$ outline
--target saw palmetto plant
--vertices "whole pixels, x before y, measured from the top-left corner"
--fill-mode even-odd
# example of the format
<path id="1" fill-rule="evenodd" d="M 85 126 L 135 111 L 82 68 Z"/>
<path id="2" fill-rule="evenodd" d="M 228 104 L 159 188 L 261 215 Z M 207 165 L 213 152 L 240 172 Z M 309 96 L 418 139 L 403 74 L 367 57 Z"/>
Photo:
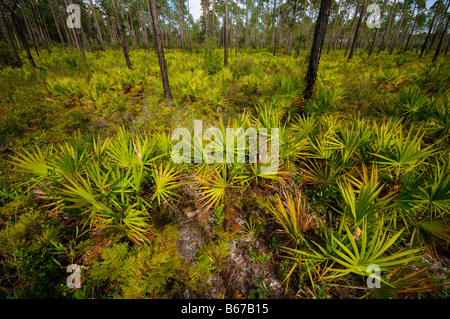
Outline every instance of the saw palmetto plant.
<path id="1" fill-rule="evenodd" d="M 269 213 L 274 216 L 274 217 L 281 226 L 283 230 L 293 242 L 298 243 L 303 239 L 304 233 L 318 225 L 317 218 L 309 208 L 306 199 L 299 190 L 293 196 L 290 194 L 284 194 L 283 198 L 277 194 L 274 201 L 268 201 L 266 208 Z"/>
<path id="2" fill-rule="evenodd" d="M 324 237 L 324 243 L 320 243 L 315 241 L 304 240 L 302 248 L 294 249 L 285 247 L 284 250 L 291 255 L 292 259 L 297 261 L 297 266 L 301 266 L 302 263 L 310 265 L 312 267 L 306 267 L 310 277 L 313 270 L 326 265 L 325 271 L 322 272 L 321 279 L 327 281 L 348 275 L 351 273 L 365 277 L 372 275 L 369 266 L 375 264 L 384 272 L 390 269 L 407 266 L 410 267 L 420 259 L 419 249 L 399 250 L 393 253 L 388 253 L 405 229 L 400 230 L 390 237 L 388 231 L 383 229 L 383 220 L 376 222 L 374 230 L 370 229 L 366 219 L 361 224 L 360 236 L 355 238 L 354 231 L 353 233 L 345 222 L 342 223 L 339 231 L 335 233 L 331 232 Z M 389 284 L 384 278 L 378 277 L 380 281 Z M 326 227 L 324 231 L 329 231 Z"/>

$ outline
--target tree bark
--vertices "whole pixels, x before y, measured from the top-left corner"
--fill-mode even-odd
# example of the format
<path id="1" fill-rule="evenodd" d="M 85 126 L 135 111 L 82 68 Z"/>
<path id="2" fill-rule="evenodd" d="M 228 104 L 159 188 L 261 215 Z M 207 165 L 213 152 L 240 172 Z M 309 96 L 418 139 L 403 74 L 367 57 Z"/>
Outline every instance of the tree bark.
<path id="1" fill-rule="evenodd" d="M 399 46 L 399 47 L 403 47 L 406 39 L 406 37 L 410 28 L 412 20 L 413 20 L 414 14 L 416 10 L 417 4 L 417 2 L 415 2 L 411 18 L 409 20 L 408 18 L 408 23 L 406 27 L 406 28 L 402 34 L 402 38 L 400 43 Z"/>
<path id="2" fill-rule="evenodd" d="M 380 45 L 377 54 L 379 54 L 384 48 L 386 44 L 384 44 L 388 41 L 389 35 L 391 22 L 394 14 L 396 3 L 397 5 L 397 0 L 394 0 L 394 3 L 390 13 L 388 23 L 385 30 L 384 34 L 380 43 Z"/>
<path id="3" fill-rule="evenodd" d="M 131 70 L 133 69 L 130 60 L 129 55 L 127 42 L 125 40 L 119 18 L 119 16 L 116 5 L 115 0 L 111 0 L 115 17 L 117 29 L 121 43 L 123 49 L 124 55 L 128 68 Z"/>
<path id="4" fill-rule="evenodd" d="M 158 57 L 163 86 L 165 97 L 167 100 L 171 100 L 172 98 L 167 71 L 166 63 L 165 59 L 161 33 L 158 21 L 156 4 L 155 0 L 150 0 L 150 7 L 152 19 L 152 23 L 156 40 Z"/>
<path id="5" fill-rule="evenodd" d="M 292 45 L 295 31 L 296 21 L 297 14 L 298 10 L 298 6 L 299 0 L 296 0 L 294 15 L 294 19 L 292 29 L 291 31 L 289 44 L 288 55 L 291 56 Z"/>
<path id="6" fill-rule="evenodd" d="M 329 53 L 333 38 L 334 34 L 334 32 L 337 20 L 338 20 L 340 11 L 341 0 L 339 0 L 338 5 L 336 16 L 334 21 L 332 30 L 330 36 L 329 42 L 327 50 L 327 54 Z"/>
<path id="7" fill-rule="evenodd" d="M 300 51 L 303 33 L 304 26 L 305 22 L 305 18 L 307 7 L 307 0 L 305 0 L 304 5 L 304 9 L 302 18 L 302 22 L 301 26 L 299 42 L 296 57 L 297 58 L 299 57 L 299 53 Z"/>
<path id="8" fill-rule="evenodd" d="M 67 52 L 64 39 L 63 38 L 59 25 L 58 21 L 55 14 L 51 0 L 48 0 L 49 4 L 52 14 L 57 30 L 57 32 L 61 41 L 62 44 L 65 52 L 67 53 Z"/>
<path id="9" fill-rule="evenodd" d="M 431 32 L 432 31 L 435 20 L 440 8 L 440 2 L 438 2 L 438 4 L 432 20 L 430 25 L 429 30 L 426 37 L 421 49 L 421 51 L 419 55 L 419 58 L 421 58 L 427 45 Z"/>
<path id="10" fill-rule="evenodd" d="M 273 51 L 274 45 L 274 40 L 275 24 L 276 14 L 275 16 L 276 4 L 276 0 L 274 0 L 273 5 L 272 22 L 271 39 L 271 47 Z"/>
<path id="11" fill-rule="evenodd" d="M 31 1 L 31 5 L 32 9 L 33 10 L 36 17 L 36 23 L 39 29 L 42 40 L 44 44 L 49 55 L 51 55 L 51 51 L 46 37 L 44 34 L 42 27 L 42 21 L 40 17 L 40 14 L 34 3 L 34 0 Z"/>
<path id="12" fill-rule="evenodd" d="M 450 18 L 450 14 L 447 19 L 446 24 L 443 31 L 437 46 L 435 54 L 432 60 L 432 62 L 435 62 L 440 52 L 441 48 L 444 38 L 445 34 L 446 34 L 449 23 Z"/>
<path id="13" fill-rule="evenodd" d="M 332 0 L 321 0 L 320 7 L 314 34 L 309 63 L 308 69 L 306 77 L 306 88 L 304 94 L 305 100 L 310 100 L 314 89 L 320 58 L 321 53 L 325 38 L 329 15 L 331 10 Z"/>
<path id="14" fill-rule="evenodd" d="M 246 27 L 245 34 L 245 52 L 247 52 L 248 42 L 248 28 L 249 30 L 248 23 L 248 16 L 249 4 L 249 0 L 246 0 L 246 25 L 245 29 Z"/>
<path id="15" fill-rule="evenodd" d="M 181 0 L 178 0 L 177 5 L 178 12 L 179 18 L 180 36 L 181 43 L 181 47 L 184 52 L 186 44 L 185 33 L 184 13 L 182 2 L 181 4 Z"/>
<path id="16" fill-rule="evenodd" d="M 22 67 L 22 62 L 19 54 L 13 40 L 12 39 L 9 30 L 8 30 L 6 21 L 2 10 L 0 5 L 0 21 L 1 27 L 8 43 L 10 46 L 17 61 L 18 62 L 20 67 Z"/>
<path id="17" fill-rule="evenodd" d="M 274 45 L 273 52 L 273 56 L 277 55 L 276 54 L 277 45 L 277 41 L 279 30 L 279 24 L 281 5 L 281 0 L 279 0 L 278 3 L 278 12 L 276 22 L 277 26 L 276 27 L 275 34 Z"/>
<path id="18" fill-rule="evenodd" d="M 99 41 L 103 51 L 105 51 L 105 47 L 102 36 L 99 25 L 95 10 L 93 2 L 93 0 L 90 0 L 91 7 L 94 20 L 95 25 L 96 27 L 98 38 Z"/>
<path id="19" fill-rule="evenodd" d="M 403 12 L 397 29 L 395 33 L 394 34 L 389 51 L 389 54 L 392 54 L 395 44 L 400 33 L 401 28 L 403 23 L 404 17 L 406 13 L 407 7 L 409 3 L 409 0 L 405 0 Z"/>
<path id="20" fill-rule="evenodd" d="M 349 54 L 348 61 L 350 61 L 353 56 L 356 49 L 356 44 L 358 39 L 359 31 L 364 14 L 365 9 L 367 0 L 364 0 L 363 5 L 362 3 L 361 11 L 359 17 L 358 24 L 357 24 L 354 37 L 350 52 Z"/>
<path id="21" fill-rule="evenodd" d="M 224 33 L 224 66 L 227 66 L 228 64 L 228 0 L 225 0 L 225 10 L 224 27 L 223 25 Z"/>
<path id="22" fill-rule="evenodd" d="M 360 0 L 357 0 L 357 5 L 355 11 L 351 28 L 348 39 L 346 43 L 346 49 L 344 55 L 345 57 L 347 53 L 347 52 L 350 47 L 351 39 L 354 32 L 355 27 L 356 25 L 356 21 L 357 15 L 359 10 Z"/>
<path id="23" fill-rule="evenodd" d="M 412 36 L 415 29 L 416 24 L 420 13 L 420 9 L 419 9 L 415 20 L 414 21 L 413 25 L 407 40 L 406 44 L 404 48 L 404 51 L 406 51 L 408 47 Z"/>
<path id="24" fill-rule="evenodd" d="M 32 66 L 36 67 L 35 61 L 34 60 L 29 49 L 28 43 L 27 42 L 18 22 L 15 12 L 10 0 L 7 0 L 8 7 L 15 27 L 23 46 L 24 46 L 26 52 L 29 60 Z"/>

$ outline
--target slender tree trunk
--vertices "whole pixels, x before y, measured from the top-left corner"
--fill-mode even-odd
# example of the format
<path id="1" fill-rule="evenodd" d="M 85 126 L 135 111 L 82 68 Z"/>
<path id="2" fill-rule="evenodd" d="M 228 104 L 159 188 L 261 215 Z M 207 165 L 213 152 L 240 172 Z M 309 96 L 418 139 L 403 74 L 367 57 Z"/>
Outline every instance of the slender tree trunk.
<path id="1" fill-rule="evenodd" d="M 8 43 L 10 46 L 16 59 L 19 64 L 19 67 L 22 67 L 22 62 L 19 54 L 13 40 L 12 39 L 9 30 L 8 30 L 6 21 L 2 10 L 0 5 L 0 21 L 1 27 Z"/>
<path id="2" fill-rule="evenodd" d="M 354 15 L 352 25 L 347 42 L 346 43 L 346 49 L 344 55 L 345 57 L 347 53 L 347 52 L 350 47 L 351 42 L 352 43 L 351 39 L 355 29 L 357 17 L 359 9 L 360 4 L 360 0 L 357 0 L 357 4 Z"/>
<path id="3" fill-rule="evenodd" d="M 78 31 L 76 31 L 76 28 L 71 28 L 72 32 L 72 35 L 77 49 L 80 54 L 82 54 L 83 57 L 86 62 L 86 57 L 84 51 L 81 47 L 80 42 L 78 38 Z M 66 0 L 64 0 L 66 5 L 66 9 L 68 6 L 68 4 Z"/>
<path id="4" fill-rule="evenodd" d="M 155 52 L 157 55 L 157 50 L 156 37 L 154 32 L 153 23 L 151 12 L 151 8 L 150 5 L 149 0 L 146 0 L 148 12 L 149 14 L 149 21 L 151 26 L 152 40 L 154 47 Z"/>
<path id="5" fill-rule="evenodd" d="M 60 30 L 59 24 L 55 14 L 51 0 L 48 0 L 49 4 L 52 14 L 57 30 L 57 32 L 63 46 L 65 52 L 67 53 L 64 40 L 62 34 Z"/>
<path id="6" fill-rule="evenodd" d="M 190 40 L 189 38 L 190 44 L 190 52 L 192 55 L 192 31 L 190 21 L 190 19 L 188 19 L 189 23 L 189 36 Z M 187 4 L 188 12 L 190 12 L 189 1 L 190 0 L 187 0 Z"/>
<path id="7" fill-rule="evenodd" d="M 338 19 L 340 11 L 341 0 L 339 0 L 338 5 L 336 16 L 334 21 L 332 30 L 330 36 L 329 42 L 327 50 L 327 54 L 329 53 L 331 46 L 334 35 L 334 31 L 335 29 L 336 23 Z"/>
<path id="8" fill-rule="evenodd" d="M 91 7 L 94 20 L 94 22 L 96 27 L 98 39 L 102 48 L 103 51 L 105 51 L 105 47 L 102 36 L 99 25 L 95 10 L 94 3 L 93 5 L 93 0 L 90 0 Z"/>
<path id="9" fill-rule="evenodd" d="M 395 33 L 394 34 L 389 51 L 389 54 L 392 54 L 396 42 L 401 30 L 404 18 L 409 2 L 409 0 L 406 0 L 404 3 L 404 7 L 402 15 L 397 29 Z"/>
<path id="10" fill-rule="evenodd" d="M 274 48 L 275 30 L 276 16 L 275 12 L 276 8 L 276 0 L 274 0 L 273 5 L 274 3 L 273 7 L 272 22 L 271 41 L 271 45 L 272 51 Z"/>
<path id="11" fill-rule="evenodd" d="M 39 56 L 39 46 L 33 32 L 31 27 L 30 26 L 31 22 L 29 20 L 27 16 L 28 16 L 25 12 L 25 8 L 22 2 L 22 0 L 19 0 L 19 3 L 22 8 L 22 12 L 26 27 L 28 35 L 31 41 L 37 55 Z"/>
<path id="12" fill-rule="evenodd" d="M 405 44 L 406 37 L 410 28 L 412 20 L 413 20 L 414 14 L 416 10 L 417 6 L 417 2 L 415 2 L 411 18 L 409 20 L 408 18 L 408 23 L 406 28 L 402 34 L 402 38 L 400 43 L 399 45 L 400 47 L 404 47 L 404 42 Z"/>
<path id="13" fill-rule="evenodd" d="M 359 31 L 362 21 L 364 14 L 365 9 L 367 0 L 364 0 L 363 5 L 362 3 L 361 11 L 359 17 L 358 23 L 356 27 L 355 35 L 354 36 L 353 41 L 349 55 L 348 60 L 349 62 L 353 56 L 356 49 L 356 44 L 358 39 Z"/>
<path id="14" fill-rule="evenodd" d="M 116 5 L 115 0 L 111 0 L 115 16 L 117 29 L 121 43 L 123 49 L 124 55 L 128 68 L 131 70 L 133 69 L 131 63 L 129 56 L 128 47 L 127 43 L 125 40 L 119 18 L 119 16 Z"/>
<path id="15" fill-rule="evenodd" d="M 304 5 L 304 9 L 303 13 L 301 26 L 300 35 L 297 52 L 296 57 L 297 58 L 299 57 L 299 53 L 300 51 L 303 34 L 303 32 L 305 21 L 306 12 L 308 3 L 307 0 L 305 0 Z"/>
<path id="16" fill-rule="evenodd" d="M 280 18 L 281 4 L 281 0 L 279 0 L 278 3 L 278 12 L 276 22 L 277 26 L 276 24 L 275 37 L 274 41 L 273 56 L 277 55 L 276 54 L 277 46 L 277 40 L 279 32 L 279 27 L 280 21 L 279 23 Z"/>
<path id="17" fill-rule="evenodd" d="M 228 0 L 225 0 L 225 8 L 224 27 L 223 25 L 224 33 L 224 66 L 227 66 L 228 64 Z"/>
<path id="18" fill-rule="evenodd" d="M 381 51 L 382 49 L 383 51 L 386 43 L 387 43 L 389 36 L 391 22 L 394 14 L 396 3 L 397 0 L 394 0 L 394 3 L 391 10 L 389 17 L 388 23 L 381 41 L 379 47 L 377 54 L 379 54 Z"/>
<path id="19" fill-rule="evenodd" d="M 245 52 L 247 52 L 248 42 L 248 28 L 249 30 L 248 23 L 248 16 L 249 4 L 249 0 L 246 0 L 246 22 L 245 26 L 246 24 L 245 31 Z"/>
<path id="20" fill-rule="evenodd" d="M 24 35 L 19 24 L 13 7 L 10 0 L 7 0 L 8 7 L 11 15 L 11 17 L 15 27 L 23 46 L 24 46 L 26 52 L 29 60 L 32 66 L 36 68 L 36 65 L 29 49 L 29 47 Z"/>
<path id="21" fill-rule="evenodd" d="M 412 36 L 415 29 L 416 24 L 420 13 L 420 9 L 419 9 L 415 20 L 414 21 L 413 25 L 408 37 L 406 44 L 404 48 L 404 51 L 406 51 L 408 47 Z"/>
<path id="22" fill-rule="evenodd" d="M 181 0 L 178 0 L 177 4 L 178 4 L 179 23 L 180 29 L 180 33 L 181 47 L 184 52 L 186 44 L 185 33 L 184 13 L 182 2 L 181 4 Z"/>
<path id="23" fill-rule="evenodd" d="M 437 46 L 435 54 L 432 60 L 434 62 L 435 62 L 440 52 L 441 48 L 445 35 L 447 32 L 448 27 L 450 18 L 450 14 L 447 19 L 446 24 L 443 31 L 442 32 L 440 39 Z"/>
<path id="24" fill-rule="evenodd" d="M 202 0 L 203 6 L 203 12 L 205 28 L 205 33 L 207 38 L 210 38 L 209 23 L 209 6 L 210 8 L 209 0 Z"/>
<path id="25" fill-rule="evenodd" d="M 157 15 L 156 0 L 150 0 L 150 9 L 151 13 L 154 32 L 156 39 L 158 57 L 163 86 L 165 97 L 168 101 L 172 99 L 171 91 L 168 77 L 166 64 L 162 42 L 162 38 Z"/>
<path id="26" fill-rule="evenodd" d="M 39 29 L 40 33 L 42 39 L 46 49 L 49 55 L 51 55 L 51 51 L 47 40 L 42 28 L 42 21 L 40 17 L 40 14 L 37 8 L 34 3 L 34 0 L 31 1 L 31 5 L 32 9 L 33 10 L 36 17 L 36 23 Z"/>
<path id="27" fill-rule="evenodd" d="M 445 8 L 443 13 L 439 18 L 439 22 L 435 24 L 434 32 L 432 32 L 433 36 L 432 36 L 430 44 L 427 48 L 427 54 L 431 50 L 434 45 L 435 42 L 441 32 L 441 30 L 444 24 L 446 14 L 448 13 L 448 9 L 450 4 L 450 0 L 448 0 Z"/>
<path id="28" fill-rule="evenodd" d="M 295 31 L 296 23 L 297 14 L 298 10 L 298 6 L 299 0 L 296 0 L 294 15 L 294 19 L 293 24 L 290 35 L 289 47 L 288 51 L 288 55 L 291 56 L 292 45 Z"/>
<path id="29" fill-rule="evenodd" d="M 239 43 L 238 42 L 238 31 L 239 33 L 238 22 L 239 18 L 238 17 L 238 9 L 237 0 L 236 3 L 236 22 L 235 39 L 235 57 L 237 57 L 237 51 Z"/>
<path id="30" fill-rule="evenodd" d="M 429 40 L 430 35 L 433 28 L 433 26 L 440 8 L 440 2 L 438 2 L 438 4 L 432 20 L 430 25 L 429 30 L 426 37 L 421 49 L 421 51 L 419 55 L 419 58 L 421 58 L 424 52 L 426 47 Z"/>
<path id="31" fill-rule="evenodd" d="M 308 69 L 306 77 L 306 88 L 304 94 L 305 100 L 310 100 L 312 96 L 314 89 L 317 73 L 319 66 L 320 57 L 325 38 L 329 15 L 331 10 L 332 0 L 321 0 L 318 18 L 317 19 L 311 51 Z"/>

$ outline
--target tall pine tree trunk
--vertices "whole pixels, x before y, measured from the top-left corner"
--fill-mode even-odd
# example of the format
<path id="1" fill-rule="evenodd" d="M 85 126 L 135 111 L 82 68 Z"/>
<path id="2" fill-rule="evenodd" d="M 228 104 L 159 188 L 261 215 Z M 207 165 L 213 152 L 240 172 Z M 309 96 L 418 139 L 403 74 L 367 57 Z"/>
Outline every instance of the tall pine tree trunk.
<path id="1" fill-rule="evenodd" d="M 304 97 L 306 100 L 310 100 L 313 93 L 318 70 L 321 53 L 325 38 L 328 21 L 332 3 L 332 0 L 321 0 L 318 18 L 317 19 L 311 51 L 308 69 L 306 77 L 306 88 L 304 93 Z"/>
<path id="2" fill-rule="evenodd" d="M 409 0 L 406 0 L 404 4 L 404 7 L 402 15 L 397 29 L 395 33 L 394 34 L 389 51 L 389 54 L 392 54 L 396 42 L 401 30 L 404 18 L 407 9 L 408 3 L 409 5 Z"/>
<path id="3" fill-rule="evenodd" d="M 349 62 L 353 56 L 356 49 L 356 44 L 358 40 L 359 31 L 362 21 L 366 5 L 367 0 L 364 0 L 363 5 L 362 3 L 361 11 L 359 16 L 358 23 L 356 27 L 356 29 L 353 41 L 349 55 L 348 60 Z"/>
<path id="4" fill-rule="evenodd" d="M 306 12 L 307 8 L 307 4 L 308 4 L 307 0 L 305 0 L 304 5 L 304 9 L 303 13 L 301 26 L 300 35 L 298 46 L 296 57 L 297 58 L 299 57 L 299 53 L 300 51 L 303 34 L 303 32 L 305 21 Z"/>
<path id="5" fill-rule="evenodd" d="M 184 17 L 184 13 L 183 6 L 181 2 L 181 0 L 178 0 L 177 4 L 179 19 L 180 37 L 181 43 L 181 47 L 183 51 L 185 50 L 186 42 Z"/>
<path id="6" fill-rule="evenodd" d="M 359 9 L 360 2 L 361 1 L 357 0 L 357 5 L 355 11 L 351 28 L 348 39 L 346 43 L 346 49 L 344 55 L 345 57 L 347 53 L 347 52 L 350 47 L 352 36 L 353 35 L 356 24 L 356 20 Z"/>
<path id="7" fill-rule="evenodd" d="M 336 16 L 334 21 L 332 30 L 330 36 L 329 42 L 327 50 L 327 54 L 329 53 L 332 43 L 334 35 L 334 31 L 335 29 L 336 23 L 338 19 L 340 11 L 341 0 L 339 0 L 338 5 Z"/>
<path id="8" fill-rule="evenodd" d="M 435 54 L 432 61 L 435 62 L 440 52 L 441 48 L 444 38 L 444 37 L 447 32 L 448 27 L 450 18 L 450 14 L 447 19 L 446 24 L 443 31 L 437 46 Z"/>
<path id="9" fill-rule="evenodd" d="M 105 47 L 102 36 L 100 29 L 100 28 L 96 14 L 93 2 L 93 0 L 90 0 L 91 7 L 94 20 L 94 22 L 96 27 L 98 39 L 102 48 L 103 51 L 105 51 Z"/>
<path id="10" fill-rule="evenodd" d="M 131 70 L 133 69 L 130 60 L 129 55 L 127 42 L 125 40 L 119 18 L 119 16 L 116 5 L 115 0 L 111 0 L 115 17 L 117 29 L 121 43 L 123 50 L 123 51 L 127 66 Z"/>
<path id="11" fill-rule="evenodd" d="M 225 0 L 225 10 L 224 27 L 223 25 L 224 33 L 224 66 L 227 66 L 228 64 L 228 0 Z"/>
<path id="12" fill-rule="evenodd" d="M 48 0 L 49 4 L 52 14 L 57 30 L 57 32 L 61 41 L 62 44 L 65 52 L 67 53 L 64 39 L 63 38 L 59 25 L 58 21 L 55 14 L 51 0 Z"/>
<path id="13" fill-rule="evenodd" d="M 30 62 L 33 67 L 37 67 L 34 60 L 29 49 L 29 47 L 21 28 L 19 24 L 13 7 L 10 0 L 7 0 L 8 7 L 11 15 L 12 20 L 18 34 L 23 46 L 24 47 Z"/>
<path id="14" fill-rule="evenodd" d="M 0 21 L 1 27 L 8 43 L 10 46 L 16 59 L 19 64 L 20 68 L 22 66 L 22 62 L 19 54 L 13 40 L 12 39 L 9 30 L 8 30 L 6 21 L 2 10 L 0 5 Z"/>
<path id="15" fill-rule="evenodd" d="M 426 37 L 421 49 L 419 56 L 421 58 L 424 52 L 426 47 L 429 40 L 430 35 L 433 28 L 433 26 L 440 8 L 440 2 L 438 2 L 438 4 L 432 20 Z"/>
<path id="16" fill-rule="evenodd" d="M 294 15 L 294 19 L 292 29 L 291 31 L 289 44 L 288 53 L 289 57 L 291 55 L 292 45 L 295 31 L 296 23 L 297 14 L 298 10 L 298 6 L 299 0 L 296 0 Z"/>
<path id="17" fill-rule="evenodd" d="M 155 35 L 158 56 L 160 69 L 165 97 L 167 100 L 171 100 L 172 98 L 167 71 L 166 63 L 165 59 L 163 46 L 162 41 L 161 31 L 159 26 L 157 14 L 157 9 L 155 0 L 150 0 L 150 8 L 152 19 L 153 30 Z"/>
<path id="18" fill-rule="evenodd" d="M 388 23 L 385 30 L 384 34 L 380 43 L 379 48 L 377 54 L 379 54 L 384 48 L 389 38 L 390 27 L 395 10 L 397 0 L 394 0 L 394 3 L 391 10 L 389 17 Z"/>

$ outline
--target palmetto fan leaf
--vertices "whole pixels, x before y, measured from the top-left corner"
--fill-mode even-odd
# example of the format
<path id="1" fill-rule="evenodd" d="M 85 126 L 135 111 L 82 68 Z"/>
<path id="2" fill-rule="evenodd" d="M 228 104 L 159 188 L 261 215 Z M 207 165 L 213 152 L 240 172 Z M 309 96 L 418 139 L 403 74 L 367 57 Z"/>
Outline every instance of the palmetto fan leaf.
<path id="1" fill-rule="evenodd" d="M 303 238 L 303 233 L 316 226 L 316 222 L 313 216 L 309 211 L 306 201 L 306 199 L 301 192 L 297 192 L 293 198 L 290 194 L 284 196 L 285 202 L 280 198 L 278 193 L 274 204 L 271 200 L 267 202 L 267 209 L 276 219 L 282 227 L 284 232 L 296 243 L 299 243 Z"/>
<path id="2" fill-rule="evenodd" d="M 431 217 L 437 214 L 441 215 L 442 218 L 444 213 L 448 216 L 450 209 L 450 170 L 448 162 L 442 168 L 438 162 L 435 168 L 431 173 L 433 177 L 433 180 L 425 182 L 425 186 L 419 186 L 419 192 L 417 196 L 417 202 L 422 205 L 426 207 Z"/>
<path id="3" fill-rule="evenodd" d="M 412 128 L 406 137 L 407 138 L 403 138 L 403 133 L 401 130 L 398 134 L 395 141 L 386 155 L 373 154 L 381 159 L 377 162 L 384 168 L 395 171 L 397 176 L 412 170 L 419 164 L 419 160 L 424 159 L 435 154 L 436 151 L 432 149 L 432 146 L 428 146 L 424 148 L 421 147 L 422 136 L 419 131 L 414 137 L 412 134 Z"/>
<path id="4" fill-rule="evenodd" d="M 180 196 L 174 191 L 180 187 L 181 187 L 179 167 L 173 166 L 169 163 L 164 167 L 162 162 L 160 162 L 159 166 L 155 165 L 153 167 L 152 173 L 152 177 L 154 184 L 153 188 L 154 192 L 151 198 L 153 202 L 156 198 L 159 208 L 163 202 L 171 206 L 170 201 L 175 200 L 175 198 Z"/>
<path id="5" fill-rule="evenodd" d="M 344 214 L 350 218 L 355 224 L 358 224 L 366 218 L 372 219 L 375 214 L 381 213 L 381 209 L 390 203 L 394 195 L 395 194 L 389 194 L 381 198 L 378 198 L 383 188 L 382 186 L 379 186 L 377 168 L 373 165 L 371 176 L 368 176 L 367 168 L 363 168 L 362 182 L 355 178 L 349 177 L 349 181 L 338 182 L 339 190 L 342 196 L 344 203 Z M 358 191 L 353 188 L 352 184 L 357 186 Z"/>
<path id="6" fill-rule="evenodd" d="M 224 203 L 226 197 L 226 193 L 228 188 L 233 187 L 233 179 L 227 171 L 227 167 L 224 163 L 219 170 L 214 166 L 210 167 L 210 169 L 205 169 L 205 171 L 195 176 L 202 192 L 205 205 L 209 205 L 217 208 Z"/>

